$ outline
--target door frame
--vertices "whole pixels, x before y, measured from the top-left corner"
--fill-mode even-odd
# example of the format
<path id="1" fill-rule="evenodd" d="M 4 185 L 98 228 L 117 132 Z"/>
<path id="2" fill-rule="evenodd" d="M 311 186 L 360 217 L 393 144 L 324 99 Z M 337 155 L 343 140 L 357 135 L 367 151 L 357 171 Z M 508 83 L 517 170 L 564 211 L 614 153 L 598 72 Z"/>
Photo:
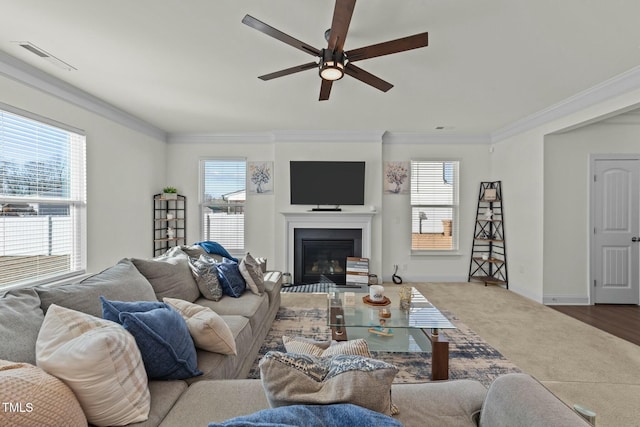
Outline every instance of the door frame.
<path id="1" fill-rule="evenodd" d="M 595 201 L 595 185 L 594 178 L 596 167 L 596 162 L 600 160 L 636 160 L 640 161 L 640 154 L 635 154 L 621 153 L 615 154 L 590 154 L 589 177 L 588 175 L 589 185 L 589 228 L 588 232 L 589 236 L 589 253 L 588 257 L 589 263 L 589 274 L 588 293 L 589 305 L 595 305 L 595 292 L 594 283 L 596 279 L 595 262 L 596 249 L 595 246 L 595 234 L 594 234 L 596 210 Z M 640 269 L 640 261 L 638 267 Z"/>

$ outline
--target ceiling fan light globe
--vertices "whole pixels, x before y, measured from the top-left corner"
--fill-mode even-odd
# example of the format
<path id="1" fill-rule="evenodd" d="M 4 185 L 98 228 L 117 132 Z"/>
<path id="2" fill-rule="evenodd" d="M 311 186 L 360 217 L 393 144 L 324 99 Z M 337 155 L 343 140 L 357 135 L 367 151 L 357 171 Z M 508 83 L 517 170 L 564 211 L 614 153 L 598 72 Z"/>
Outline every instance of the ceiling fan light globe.
<path id="1" fill-rule="evenodd" d="M 321 64 L 319 74 L 322 79 L 326 80 L 333 81 L 341 79 L 344 75 L 344 66 L 342 63 L 333 61 L 326 61 Z"/>

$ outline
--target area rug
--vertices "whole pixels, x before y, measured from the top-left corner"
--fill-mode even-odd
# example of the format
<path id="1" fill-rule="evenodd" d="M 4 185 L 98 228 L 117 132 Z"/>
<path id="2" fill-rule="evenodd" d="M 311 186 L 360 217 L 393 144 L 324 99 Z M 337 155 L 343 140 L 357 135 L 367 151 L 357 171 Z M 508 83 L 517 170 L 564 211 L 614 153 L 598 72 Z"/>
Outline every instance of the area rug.
<path id="1" fill-rule="evenodd" d="M 475 379 L 487 386 L 499 375 L 522 371 L 449 312 L 441 311 L 458 329 L 441 331 L 449 341 L 449 379 Z M 318 340 L 327 340 L 330 336 L 330 331 L 326 324 L 326 308 L 309 308 L 281 307 L 250 371 L 248 378 L 260 378 L 258 362 L 269 351 L 286 351 L 282 342 L 282 335 L 301 336 Z M 411 383 L 431 381 L 431 354 L 414 352 L 390 352 L 372 351 L 372 357 L 397 365 L 399 372 L 393 382 L 400 383 Z"/>

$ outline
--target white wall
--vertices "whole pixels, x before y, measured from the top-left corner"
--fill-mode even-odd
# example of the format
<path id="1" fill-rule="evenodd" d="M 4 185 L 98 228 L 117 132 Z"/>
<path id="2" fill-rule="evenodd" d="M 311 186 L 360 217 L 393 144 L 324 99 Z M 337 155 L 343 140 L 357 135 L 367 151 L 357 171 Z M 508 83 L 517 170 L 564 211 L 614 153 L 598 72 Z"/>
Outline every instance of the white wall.
<path id="1" fill-rule="evenodd" d="M 565 133 L 546 136 L 544 146 L 544 166 L 545 180 L 544 191 L 545 217 L 549 219 L 544 225 L 544 303 L 580 303 L 585 304 L 589 302 L 590 288 L 589 268 L 590 264 L 590 204 L 591 166 L 590 157 L 594 154 L 640 154 L 640 123 L 619 124 L 605 121 Z"/>
<path id="2" fill-rule="evenodd" d="M 186 139 L 174 141 L 167 145 L 167 159 L 166 184 L 176 187 L 179 193 L 187 197 L 187 244 L 192 244 L 201 240 L 201 228 L 199 174 L 199 163 L 201 159 L 222 158 L 242 158 L 248 161 L 269 161 L 274 160 L 274 146 L 268 142 L 251 143 L 242 141 L 242 136 L 230 136 L 228 140 L 209 137 L 198 138 L 194 141 Z M 255 256 L 266 257 L 268 261 L 268 268 L 273 269 L 278 267 L 274 265 L 275 241 L 274 227 L 275 207 L 274 194 L 263 194 L 259 195 L 248 193 L 246 203 L 245 226 L 245 248 Z M 274 185 L 275 192 L 280 191 L 277 170 Z"/>
<path id="3" fill-rule="evenodd" d="M 432 160 L 460 160 L 459 251 L 457 255 L 415 255 L 411 253 L 411 212 L 409 195 L 384 194 L 382 204 L 383 229 L 382 240 L 382 270 L 384 279 L 390 282 L 394 264 L 399 266 L 398 274 L 406 281 L 467 281 L 474 228 L 478 194 L 480 182 L 490 180 L 490 161 L 489 146 L 485 144 L 427 143 L 394 143 L 383 144 L 383 161 Z M 508 201 L 505 209 L 509 209 Z"/>
<path id="4" fill-rule="evenodd" d="M 88 271 L 100 271 L 124 257 L 150 257 L 152 253 L 152 195 L 159 191 L 164 180 L 165 162 L 165 143 L 104 118 L 72 104 L 0 75 L 0 102 L 82 129 L 87 133 L 87 233 Z"/>
<path id="5" fill-rule="evenodd" d="M 574 292 L 573 284 L 565 285 L 557 280 L 547 286 L 544 278 L 553 280 L 551 274 L 545 275 L 545 224 L 556 220 L 555 213 L 545 207 L 545 181 L 555 179 L 554 175 L 545 176 L 545 138 L 553 133 L 578 127 L 595 122 L 635 107 L 640 103 L 640 89 L 630 89 L 617 96 L 607 96 L 597 91 L 575 98 L 576 104 L 585 104 L 581 109 L 569 104 L 559 106 L 556 119 L 539 120 L 542 124 L 517 132 L 512 130 L 493 145 L 494 151 L 491 157 L 492 178 L 502 180 L 513 206 L 506 214 L 505 230 L 508 243 L 509 275 L 510 289 L 539 302 L 545 301 L 545 292 L 553 292 L 550 298 Z M 533 117 L 530 122 L 536 122 L 539 118 Z M 562 259 L 570 259 L 562 254 Z"/>
<path id="6" fill-rule="evenodd" d="M 358 142 L 338 141 L 321 133 L 314 136 L 307 135 L 307 140 L 296 142 L 275 142 L 276 166 L 275 214 L 276 266 L 286 267 L 286 224 L 282 212 L 295 212 L 308 210 L 314 206 L 295 206 L 290 204 L 290 194 L 289 161 L 294 160 L 343 161 L 365 161 L 365 206 L 342 206 L 343 211 L 358 212 L 369 212 L 372 206 L 378 211 L 382 204 L 382 139 L 382 133 L 371 134 L 368 141 Z M 382 241 L 382 215 L 379 213 L 373 216 L 371 227 L 371 242 L 372 250 L 370 260 L 370 273 L 381 275 Z"/>

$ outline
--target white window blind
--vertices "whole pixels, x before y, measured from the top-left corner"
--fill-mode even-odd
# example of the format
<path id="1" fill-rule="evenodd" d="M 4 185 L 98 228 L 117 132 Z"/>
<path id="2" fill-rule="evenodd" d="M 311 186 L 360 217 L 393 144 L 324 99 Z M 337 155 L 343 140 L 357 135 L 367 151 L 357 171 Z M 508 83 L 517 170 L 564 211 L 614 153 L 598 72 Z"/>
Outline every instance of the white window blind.
<path id="1" fill-rule="evenodd" d="M 70 275 L 83 273 L 86 266 L 85 244 L 86 240 L 86 210 L 85 135 L 53 125 L 49 121 L 30 114 L 29 117 L 0 109 L 0 287 L 50 281 Z"/>
<path id="2" fill-rule="evenodd" d="M 201 161 L 200 169 L 201 173 L 202 203 L 201 207 L 202 215 L 202 240 L 209 241 L 214 241 L 220 244 L 233 255 L 242 255 L 244 251 L 244 226 L 246 191 L 246 159 L 211 159 Z"/>
<path id="3" fill-rule="evenodd" d="M 458 224 L 459 184 L 458 180 L 459 172 L 459 161 L 411 161 L 411 210 L 412 250 L 435 251 L 453 251 L 458 249 Z"/>

